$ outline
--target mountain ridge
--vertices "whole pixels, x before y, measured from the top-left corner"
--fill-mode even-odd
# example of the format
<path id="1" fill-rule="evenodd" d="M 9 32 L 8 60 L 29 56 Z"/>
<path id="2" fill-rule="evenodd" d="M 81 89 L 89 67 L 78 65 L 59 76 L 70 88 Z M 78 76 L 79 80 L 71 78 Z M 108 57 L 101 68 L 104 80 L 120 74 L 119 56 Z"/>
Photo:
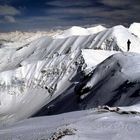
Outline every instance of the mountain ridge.
<path id="1" fill-rule="evenodd" d="M 69 93 L 69 89 L 73 91 L 75 85 L 81 82 L 82 83 L 81 79 L 75 80 L 77 76 L 82 77 L 91 72 L 93 67 L 96 69 L 100 63 L 103 63 L 105 59 L 109 57 L 113 54 L 120 52 L 122 53 L 127 51 L 127 40 L 130 39 L 131 43 L 130 52 L 140 52 L 140 39 L 131 32 L 126 28 L 120 25 L 101 31 L 99 26 L 97 27 L 100 31 L 95 34 L 89 34 L 83 35 L 86 29 L 82 29 L 83 33 L 82 35 L 72 35 L 61 38 L 60 37 L 62 34 L 54 36 L 40 36 L 30 42 L 26 41 L 22 43 L 18 42 L 10 42 L 10 44 L 4 42 L 1 46 L 0 51 L 0 83 L 1 87 L 0 96 L 1 107 L 0 114 L 3 116 L 0 118 L 1 122 L 5 121 L 12 122 L 24 119 L 29 117 L 36 113 L 44 106 L 55 100 L 59 96 L 66 91 Z M 97 58 L 96 63 L 91 62 L 87 69 L 87 60 L 89 60 L 88 55 L 91 49 L 91 60 Z M 79 100 L 79 95 L 75 94 L 74 97 L 74 102 Z M 64 35 L 66 35 L 67 31 L 68 30 L 64 31 Z M 78 30 L 82 28 L 72 28 Z M 99 56 L 104 58 L 100 59 L 99 60 Z M 105 57 L 105 52 L 108 53 Z M 85 51 L 85 54 L 81 54 Z M 78 106 L 80 105 L 78 102 Z M 93 28 L 96 29 L 96 27 Z"/>

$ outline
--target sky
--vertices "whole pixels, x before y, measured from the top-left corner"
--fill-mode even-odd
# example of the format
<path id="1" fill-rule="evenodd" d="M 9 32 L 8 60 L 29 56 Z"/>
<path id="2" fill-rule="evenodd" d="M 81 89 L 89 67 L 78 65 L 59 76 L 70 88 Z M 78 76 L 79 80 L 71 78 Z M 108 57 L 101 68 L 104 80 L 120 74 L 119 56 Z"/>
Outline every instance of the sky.
<path id="1" fill-rule="evenodd" d="M 25 31 L 49 30 L 50 29 L 63 28 L 73 26 L 84 26 L 84 25 L 88 26 L 98 24 L 102 24 L 106 26 L 112 26 L 120 24 L 127 26 L 134 22 L 140 22 L 140 0 L 0 0 L 0 32 L 14 31 L 18 30 Z"/>

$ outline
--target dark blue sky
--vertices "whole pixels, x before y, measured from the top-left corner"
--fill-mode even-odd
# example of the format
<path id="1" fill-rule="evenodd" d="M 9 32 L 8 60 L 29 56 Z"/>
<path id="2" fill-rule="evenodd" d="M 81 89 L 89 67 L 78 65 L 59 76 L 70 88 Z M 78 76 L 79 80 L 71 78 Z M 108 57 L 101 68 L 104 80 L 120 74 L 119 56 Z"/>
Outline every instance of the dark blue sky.
<path id="1" fill-rule="evenodd" d="M 33 30 L 44 30 L 53 28 L 73 26 L 74 25 L 83 25 L 105 24 L 109 26 L 110 26 L 118 24 L 128 25 L 133 22 L 140 22 L 140 0 L 0 0 L 0 30 L 1 32 L 5 31 L 26 30 L 24 31 Z"/>

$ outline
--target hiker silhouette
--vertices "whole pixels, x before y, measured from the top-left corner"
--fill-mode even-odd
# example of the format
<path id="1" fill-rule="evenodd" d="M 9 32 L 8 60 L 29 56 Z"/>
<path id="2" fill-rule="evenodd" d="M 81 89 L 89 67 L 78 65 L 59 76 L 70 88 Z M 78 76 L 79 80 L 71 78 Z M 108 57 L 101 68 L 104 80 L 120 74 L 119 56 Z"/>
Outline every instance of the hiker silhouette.
<path id="1" fill-rule="evenodd" d="M 131 50 L 130 49 L 130 46 L 131 42 L 128 38 L 127 45 L 127 51 Z"/>

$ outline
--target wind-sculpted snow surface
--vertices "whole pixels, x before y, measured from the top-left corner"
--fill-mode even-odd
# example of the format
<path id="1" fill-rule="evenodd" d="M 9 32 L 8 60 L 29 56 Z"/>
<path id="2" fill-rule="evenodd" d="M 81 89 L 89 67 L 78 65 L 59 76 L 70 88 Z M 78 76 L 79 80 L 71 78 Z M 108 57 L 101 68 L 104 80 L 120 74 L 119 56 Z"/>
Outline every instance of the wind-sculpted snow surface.
<path id="1" fill-rule="evenodd" d="M 56 110 L 62 112 L 92 107 L 106 104 L 114 106 L 115 105 L 129 105 L 134 103 L 140 99 L 138 98 L 133 100 L 133 96 L 131 101 L 125 96 L 134 95 L 131 93 L 138 89 L 139 83 L 138 73 L 139 69 L 137 60 L 139 59 L 139 54 L 130 53 L 114 55 L 106 60 L 105 59 L 115 53 L 121 52 L 121 53 L 127 50 L 127 40 L 130 39 L 131 43 L 130 51 L 136 52 L 140 52 L 140 39 L 134 35 L 126 28 L 122 26 L 117 26 L 107 29 L 102 29 L 98 27 L 100 31 L 95 31 L 96 27 L 92 28 L 84 29 L 80 27 L 73 28 L 66 31 L 62 34 L 55 36 L 44 36 L 31 41 L 31 42 L 15 45 L 16 41 L 12 43 L 2 43 L 0 50 L 0 122 L 2 123 L 13 122 L 27 118 L 33 115 L 45 105 L 49 105 L 48 108 L 53 108 L 54 105 L 49 103 L 55 103 L 56 99 L 60 104 L 60 108 L 57 106 Z M 118 96 L 122 84 L 127 85 L 128 94 L 124 92 Z M 94 54 L 89 55 L 95 61 L 91 62 L 87 57 L 90 50 Z M 136 68 L 137 68 L 135 73 L 132 64 Z M 137 88 L 131 88 L 133 84 Z M 108 96 L 104 99 L 101 99 L 106 95 Z M 65 99 L 65 98 L 69 99 L 69 103 Z M 123 103 L 123 99 L 128 100 Z M 71 103 L 74 103 L 71 108 L 70 109 Z M 63 103 L 67 106 L 62 107 Z M 115 101 L 112 101 L 114 96 Z M 97 97 L 97 100 L 93 97 Z M 62 98 L 64 102 L 61 102 Z M 91 95 L 91 100 L 89 99 Z"/>

